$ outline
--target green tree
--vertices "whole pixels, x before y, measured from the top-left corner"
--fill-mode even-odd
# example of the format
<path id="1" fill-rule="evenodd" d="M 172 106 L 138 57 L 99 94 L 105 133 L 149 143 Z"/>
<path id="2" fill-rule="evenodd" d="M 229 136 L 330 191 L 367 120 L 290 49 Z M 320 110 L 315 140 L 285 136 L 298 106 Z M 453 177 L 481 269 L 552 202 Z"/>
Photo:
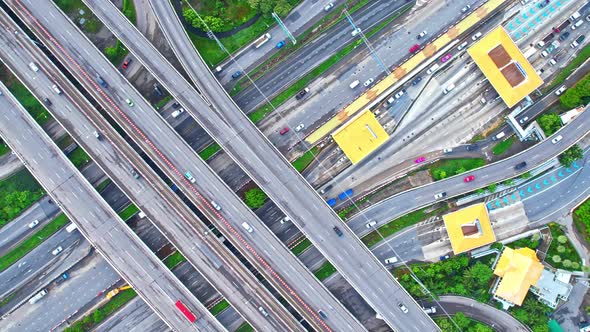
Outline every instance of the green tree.
<path id="1" fill-rule="evenodd" d="M 95 324 L 100 322 L 105 318 L 104 314 L 102 310 L 95 310 L 92 317 Z"/>
<path id="2" fill-rule="evenodd" d="M 541 237 L 540 233 L 536 232 L 538 233 L 534 233 L 531 238 L 531 241 L 539 241 L 540 237 Z"/>
<path id="3" fill-rule="evenodd" d="M 552 261 L 555 263 L 560 263 L 562 259 L 561 258 L 559 255 L 553 255 L 552 257 Z"/>
<path id="4" fill-rule="evenodd" d="M 558 159 L 561 164 L 566 167 L 570 167 L 574 161 L 583 158 L 583 150 L 576 144 L 571 147 L 560 155 Z"/>
<path id="5" fill-rule="evenodd" d="M 455 175 L 456 175 L 466 172 L 466 169 L 464 167 L 460 167 L 460 168 L 456 170 Z"/>
<path id="6" fill-rule="evenodd" d="M 245 192 L 245 201 L 246 205 L 252 209 L 256 209 L 262 206 L 267 198 L 267 195 L 259 188 L 254 188 Z"/>
<path id="7" fill-rule="evenodd" d="M 577 262 L 572 262 L 571 268 L 574 270 L 578 270 L 580 268 L 580 264 Z"/>
<path id="8" fill-rule="evenodd" d="M 550 113 L 542 115 L 536 120 L 539 125 L 543 130 L 546 136 L 550 136 L 558 130 L 562 125 L 561 119 L 557 113 Z"/>
<path id="9" fill-rule="evenodd" d="M 568 259 L 566 259 L 562 261 L 562 265 L 566 268 L 568 268 L 572 266 L 572 261 Z"/>
<path id="10" fill-rule="evenodd" d="M 493 272 L 491 268 L 480 262 L 478 262 L 470 267 L 468 271 L 470 272 L 471 277 L 477 285 L 482 286 L 489 284 L 493 277 Z"/>
<path id="11" fill-rule="evenodd" d="M 497 184 L 493 183 L 495 184 L 490 184 L 487 188 L 490 193 L 492 193 L 496 191 L 497 189 Z"/>
<path id="12" fill-rule="evenodd" d="M 523 179 L 527 179 L 533 176 L 532 175 L 531 173 L 527 171 L 527 172 L 524 173 L 519 177 Z"/>
<path id="13" fill-rule="evenodd" d="M 482 188 L 480 188 L 476 190 L 476 194 L 480 195 L 485 193 L 485 190 Z"/>
<path id="14" fill-rule="evenodd" d="M 564 235 L 560 235 L 557 237 L 557 241 L 562 244 L 566 244 L 564 243 L 568 242 L 568 240 L 566 236 Z"/>
<path id="15" fill-rule="evenodd" d="M 587 75 L 574 86 L 568 89 L 562 94 L 560 98 L 560 102 L 562 106 L 569 109 L 574 108 L 578 106 L 587 104 L 590 100 L 590 75 Z"/>
<path id="16" fill-rule="evenodd" d="M 276 14 L 283 17 L 287 15 L 292 9 L 292 7 L 287 0 L 278 0 L 275 5 L 274 10 Z"/>
<path id="17" fill-rule="evenodd" d="M 558 253 L 564 253 L 566 250 L 567 249 L 563 246 L 561 245 L 560 244 L 557 248 Z"/>
<path id="18" fill-rule="evenodd" d="M 461 330 L 464 330 L 468 328 L 471 322 L 470 321 L 462 312 L 457 312 L 454 316 L 453 320 Z"/>

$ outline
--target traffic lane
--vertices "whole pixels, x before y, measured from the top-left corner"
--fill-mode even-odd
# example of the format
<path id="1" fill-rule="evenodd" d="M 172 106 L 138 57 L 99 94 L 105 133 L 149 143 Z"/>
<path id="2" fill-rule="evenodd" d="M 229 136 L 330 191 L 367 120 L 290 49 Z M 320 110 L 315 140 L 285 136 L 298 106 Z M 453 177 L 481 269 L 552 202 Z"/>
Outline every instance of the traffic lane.
<path id="1" fill-rule="evenodd" d="M 439 181 L 395 195 L 362 211 L 363 212 L 351 218 L 348 224 L 355 229 L 360 228 L 362 224 L 369 220 L 377 221 L 379 226 L 383 224 L 421 206 L 425 206 L 435 202 L 434 195 L 441 192 L 447 192 L 446 199 L 490 184 L 499 182 L 505 179 L 514 177 L 518 174 L 528 171 L 546 161 L 548 156 L 553 156 L 557 155 L 566 148 L 585 135 L 590 127 L 590 112 L 584 112 L 553 136 L 523 152 L 513 156 L 469 173 L 476 176 L 476 181 L 469 183 L 463 183 L 464 174 Z M 515 170 L 513 166 L 525 160 L 527 164 L 522 170 Z M 563 139 L 557 144 L 553 144 L 550 140 L 557 135 L 562 135 Z"/>
<path id="2" fill-rule="evenodd" d="M 35 304 L 24 303 L 21 307 L 11 313 L 8 319 L 0 320 L 0 329 L 7 331 L 21 331 L 25 329 L 40 331 L 50 331 L 79 309 L 88 304 L 98 296 L 104 297 L 98 294 L 121 278 L 116 272 L 101 256 L 93 255 L 92 259 L 79 269 L 69 270 L 69 278 L 59 285 L 51 283 L 46 286 L 48 294 Z M 83 270 L 91 270 L 85 274 Z"/>
<path id="3" fill-rule="evenodd" d="M 108 316 L 106 320 L 96 327 L 94 331 L 101 332 L 157 332 L 172 331 L 143 301 L 141 298 L 136 297 L 129 302 L 120 309 Z"/>
<path id="4" fill-rule="evenodd" d="M 176 164 L 193 164 L 193 169 L 198 166 L 201 170 L 193 175 L 202 181 L 197 180 L 196 182 L 201 184 L 201 190 L 204 190 L 204 195 L 213 190 L 214 194 L 209 193 L 209 197 L 217 197 L 216 200 L 222 204 L 222 212 L 220 212 L 224 217 L 231 216 L 227 219 L 233 221 L 232 228 L 241 233 L 242 238 L 246 239 L 245 243 L 265 243 L 265 245 L 277 242 L 275 237 L 270 232 L 266 231 L 262 235 L 264 228 L 262 225 L 258 230 L 248 233 L 237 221 L 252 213 L 232 192 L 222 194 L 221 190 L 225 190 L 225 184 L 211 185 L 204 185 L 212 181 L 217 182 L 220 180 L 213 174 L 211 176 L 205 177 L 210 171 L 202 166 L 199 159 L 195 162 L 194 153 L 188 152 L 181 155 L 173 155 L 174 159 L 183 161 Z M 338 303 L 317 281 L 311 273 L 307 272 L 286 249 L 282 243 L 278 243 L 268 250 L 264 248 L 258 252 L 266 254 L 265 259 L 271 262 L 272 265 L 279 266 L 281 271 L 297 271 L 294 273 L 286 273 L 291 278 L 304 278 L 300 281 L 294 281 L 290 282 L 288 287 L 296 289 L 303 287 L 308 287 L 317 284 L 316 288 L 307 294 L 314 294 L 314 300 L 324 304 L 325 305 L 313 305 L 319 307 L 327 307 L 325 306 L 339 307 Z M 161 140 L 168 139 L 167 143 L 161 146 L 173 146 L 180 147 L 174 134 L 172 138 L 168 137 L 162 137 Z M 185 105 L 198 104 L 202 101 L 200 96 L 190 94 L 191 102 L 187 103 L 186 100 L 182 100 Z M 106 15 L 98 14 L 101 18 L 108 21 L 108 18 L 115 17 L 118 19 L 117 15 Z M 235 202 L 226 204 L 221 201 L 220 196 Z M 347 319 L 338 320 L 338 324 L 347 324 Z M 252 238 L 260 238 L 264 240 L 252 242 Z M 275 253 L 285 251 L 287 255 L 278 255 Z M 113 7 L 106 10 L 108 11 L 119 11 Z M 236 212 L 232 211 L 231 207 L 241 209 Z M 298 293 L 303 294 L 298 290 L 292 290 L 291 293 Z M 134 120 L 145 123 L 144 118 Z M 117 25 L 124 26 L 123 22 L 117 22 Z M 188 186 L 187 181 L 183 179 L 185 186 Z M 313 310 L 311 315 L 318 316 Z M 156 54 L 151 57 L 158 58 L 160 57 Z M 257 218 L 250 218 L 250 223 Z M 315 294 L 324 293 L 321 297 Z M 193 47 L 191 43 L 190 50 L 192 52 Z M 157 73 L 156 76 L 160 76 L 163 74 Z M 269 250 L 273 251 L 272 256 Z M 207 201 L 205 205 L 210 205 Z M 268 272 L 268 267 L 264 271 Z M 256 229 L 257 225 L 252 227 Z M 129 43 L 129 39 L 125 41 Z M 216 211 L 215 214 L 220 215 Z"/>
<path id="5" fill-rule="evenodd" d="M 280 64 L 270 72 L 255 81 L 257 86 L 266 96 L 271 96 L 294 82 L 294 80 L 318 65 L 351 42 L 360 38 L 351 36 L 353 29 L 348 20 L 342 20 L 312 42 L 308 43 Z M 371 27 L 390 16 L 405 3 L 401 1 L 395 1 L 392 5 L 391 1 L 380 0 L 372 2 L 363 7 L 352 15 L 355 24 L 364 31 L 369 31 Z M 258 90 L 253 86 L 249 86 L 237 94 L 234 98 L 239 107 L 247 113 L 255 109 L 264 99 Z"/>
<path id="6" fill-rule="evenodd" d="M 40 200 L 35 203 L 28 209 L 15 219 L 0 229 L 0 256 L 4 255 L 12 249 L 16 244 L 32 235 L 47 224 L 51 220 L 55 217 L 60 210 L 55 204 L 49 203 L 51 199 L 47 196 L 43 196 Z M 30 229 L 29 224 L 38 219 L 39 224 Z"/>
<path id="7" fill-rule="evenodd" d="M 231 104 L 224 91 L 218 91 L 221 87 L 210 81 L 212 77 L 199 58 L 194 53 L 190 52 L 178 57 L 182 59 L 192 59 L 184 64 L 194 68 L 187 68 L 197 82 L 201 79 L 209 80 L 203 88 L 213 88 L 216 93 L 207 92 L 207 98 L 211 99 L 218 107 L 215 112 L 191 113 L 197 118 L 217 137 L 230 153 L 257 181 L 270 196 L 275 197 L 290 216 L 296 216 L 300 221 L 322 219 L 327 222 L 322 225 L 305 224 L 311 225 L 308 233 L 315 236 L 315 243 L 321 243 L 323 234 L 334 240 L 334 230 L 327 230 L 329 220 L 334 220 L 338 225 L 342 222 L 325 204 L 313 190 L 272 147 L 239 110 L 234 112 L 235 105 Z M 430 328 L 436 330 L 436 325 L 424 313 L 413 300 L 383 267 L 373 258 L 369 257 L 357 258 L 354 263 L 355 271 L 351 270 L 350 261 L 345 261 L 341 255 L 344 251 L 347 257 L 352 257 L 348 251 L 353 250 L 357 253 L 368 252 L 354 236 L 340 238 L 341 246 L 337 252 L 331 247 L 322 247 L 323 252 L 329 251 L 332 259 L 337 260 L 342 270 L 342 261 L 347 265 L 345 277 L 354 280 L 354 284 L 366 296 L 370 296 L 370 302 L 379 306 L 378 311 L 388 322 L 400 329 Z M 165 71 L 161 69 L 167 62 L 151 48 L 140 43 L 144 40 L 140 34 L 135 38 L 131 39 L 126 36 L 123 42 L 141 58 L 143 63 L 150 67 L 163 82 L 184 83 L 180 77 L 173 78 L 177 73 L 172 67 Z M 411 325 L 406 322 L 400 322 L 396 316 L 398 312 L 391 309 L 375 290 L 378 286 L 364 284 L 361 280 L 366 280 L 369 273 L 376 284 L 388 284 L 386 298 L 404 298 L 405 303 L 415 303 L 410 310 L 417 323 Z M 203 104 L 203 100 L 197 96 L 188 87 L 182 89 L 183 93 L 175 97 L 187 106 L 195 102 Z M 109 23 L 111 29 L 120 28 L 127 24 L 120 15 L 108 15 L 95 9 L 94 11 L 104 21 L 116 17 L 117 23 Z M 183 40 L 172 40 L 182 46 L 175 52 L 193 51 L 194 48 L 188 39 L 186 47 Z M 243 132 L 241 136 L 230 135 L 234 131 L 224 121 L 229 121 Z M 182 39 L 181 34 L 169 34 L 169 37 L 178 37 Z M 299 184 L 293 188 L 282 183 Z M 149 56 L 140 53 L 136 50 L 148 52 Z M 175 93 L 178 88 L 167 86 Z M 306 209 L 315 210 L 312 216 Z M 223 112 L 224 119 L 216 118 Z M 343 232 L 350 233 L 346 227 Z M 202 71 L 206 73 L 199 76 Z M 266 159 L 264 163 L 260 158 Z M 155 60 L 160 60 L 156 65 Z"/>

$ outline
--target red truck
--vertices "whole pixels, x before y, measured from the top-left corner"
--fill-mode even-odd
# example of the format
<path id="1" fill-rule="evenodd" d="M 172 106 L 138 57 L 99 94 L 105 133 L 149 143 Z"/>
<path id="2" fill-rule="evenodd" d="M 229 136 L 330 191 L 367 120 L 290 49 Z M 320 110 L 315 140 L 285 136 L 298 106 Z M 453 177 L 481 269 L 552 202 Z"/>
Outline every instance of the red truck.
<path id="1" fill-rule="evenodd" d="M 176 306 L 192 324 L 193 323 L 197 320 L 197 317 L 182 303 L 183 302 L 179 300 L 176 302 Z"/>

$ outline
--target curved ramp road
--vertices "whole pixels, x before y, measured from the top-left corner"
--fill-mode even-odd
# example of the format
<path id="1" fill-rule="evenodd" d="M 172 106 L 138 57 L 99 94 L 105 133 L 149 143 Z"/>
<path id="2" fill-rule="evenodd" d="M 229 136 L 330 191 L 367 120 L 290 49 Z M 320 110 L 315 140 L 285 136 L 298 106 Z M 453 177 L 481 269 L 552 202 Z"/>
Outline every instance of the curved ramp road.
<path id="1" fill-rule="evenodd" d="M 257 329 L 299 330 L 300 325 L 263 286 L 215 236 L 207 236 L 209 229 L 201 223 L 195 223 L 198 219 L 147 165 L 100 115 L 60 73 L 38 48 L 29 41 L 24 33 L 12 34 L 14 27 L 0 31 L 6 38 L 20 38 L 20 48 L 10 48 L 2 49 L 12 66 L 20 68 L 25 81 L 41 96 L 50 95 L 53 101 L 50 111 L 55 118 L 62 123 L 75 140 L 83 140 L 83 145 L 94 160 L 133 201 L 192 264 L 232 304 L 237 307 L 252 325 Z M 29 80 L 28 63 L 34 60 L 42 71 L 52 77 L 52 81 L 41 75 Z M 56 96 L 46 92 L 54 82 L 61 87 L 62 95 Z M 131 176 L 130 167 L 134 167 L 142 178 L 136 179 Z M 265 316 L 259 309 L 259 305 L 274 313 Z M 101 133 L 103 139 L 95 139 L 93 132 L 95 128 Z M 27 49 L 37 57 L 30 58 L 22 49 Z M 115 89 L 114 82 L 109 89 Z M 86 79 L 81 76 L 80 83 Z"/>
<path id="2" fill-rule="evenodd" d="M 2 84 L 4 95 L 0 97 L 0 104 L 3 110 L 0 125 L 0 132 L 5 141 L 14 151 L 18 151 L 26 166 L 68 217 L 76 223 L 80 231 L 156 313 L 172 328 L 179 331 L 221 331 L 225 330 L 208 311 L 172 273 L 125 224 L 86 180 L 74 167 L 58 148 Z M 199 318 L 194 324 L 188 321 L 175 307 L 175 302 L 180 299 L 187 303 Z"/>

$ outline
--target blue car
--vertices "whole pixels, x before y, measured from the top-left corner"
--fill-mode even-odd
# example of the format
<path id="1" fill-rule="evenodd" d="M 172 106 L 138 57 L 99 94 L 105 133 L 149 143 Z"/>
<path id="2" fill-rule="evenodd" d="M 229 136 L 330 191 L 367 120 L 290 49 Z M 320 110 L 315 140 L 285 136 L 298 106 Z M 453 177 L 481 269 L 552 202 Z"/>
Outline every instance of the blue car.
<path id="1" fill-rule="evenodd" d="M 285 41 L 280 41 L 276 44 L 276 48 L 279 49 L 286 45 Z"/>

